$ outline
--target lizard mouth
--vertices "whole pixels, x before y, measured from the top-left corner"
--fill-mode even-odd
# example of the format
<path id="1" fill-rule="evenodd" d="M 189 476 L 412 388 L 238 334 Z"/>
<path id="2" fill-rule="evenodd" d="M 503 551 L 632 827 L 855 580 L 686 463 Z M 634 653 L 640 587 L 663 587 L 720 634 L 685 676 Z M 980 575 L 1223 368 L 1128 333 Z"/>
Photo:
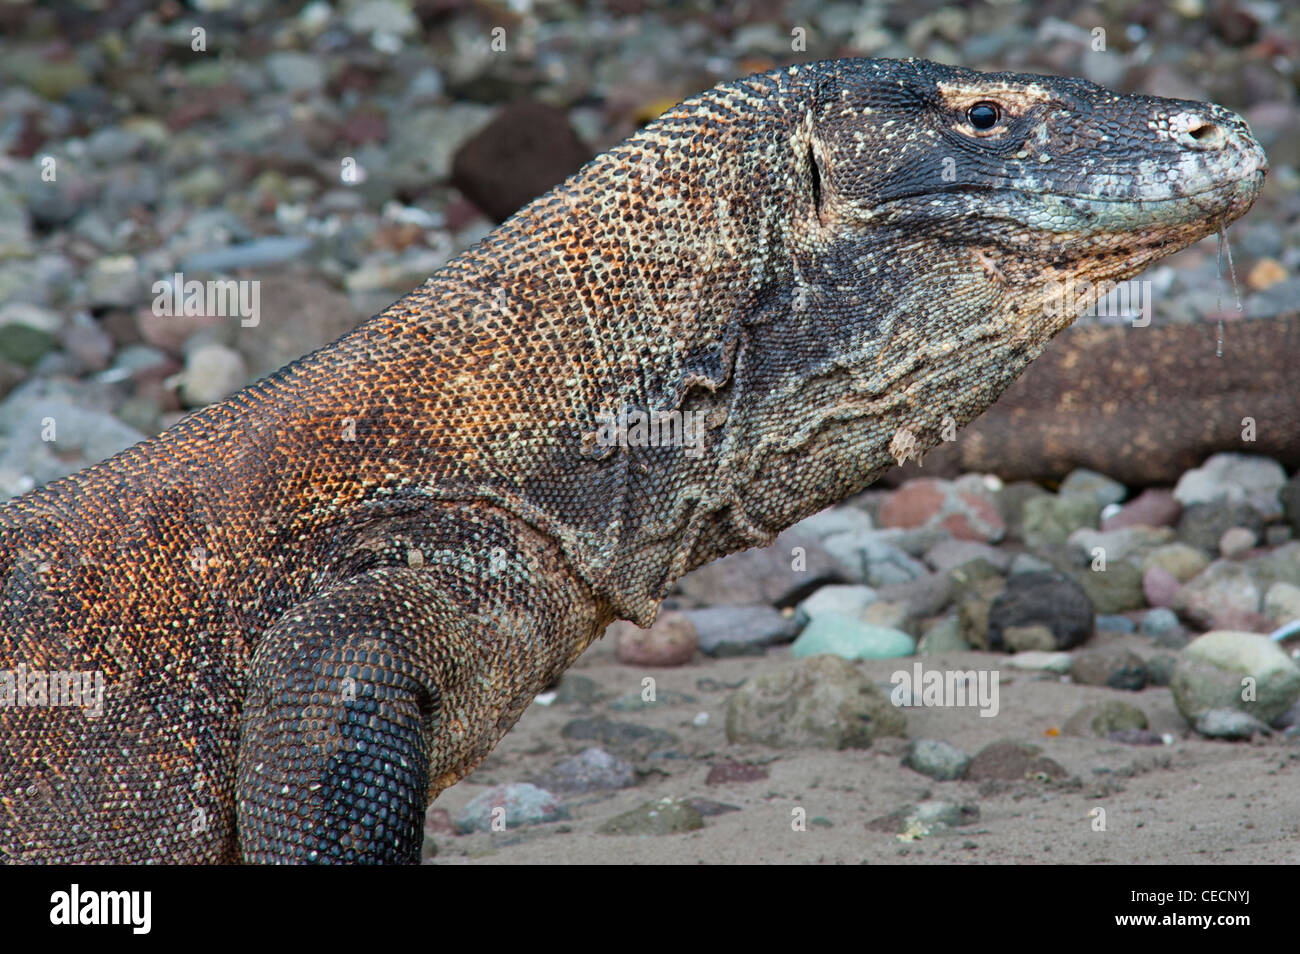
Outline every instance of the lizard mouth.
<path id="1" fill-rule="evenodd" d="M 1016 186 L 999 187 L 962 184 L 894 196 L 874 208 L 861 224 L 871 226 L 885 225 L 930 228 L 955 236 L 967 230 L 985 242 L 999 232 L 1012 244 L 1022 244 L 1029 236 L 1056 242 L 1121 233 L 1148 234 L 1166 229 L 1182 232 L 1189 226 L 1202 228 L 1205 235 L 1229 224 L 1250 209 L 1258 195 L 1266 172 L 1260 167 L 1246 174 L 1180 194 L 1144 195 L 1114 195 L 1036 191 Z"/>

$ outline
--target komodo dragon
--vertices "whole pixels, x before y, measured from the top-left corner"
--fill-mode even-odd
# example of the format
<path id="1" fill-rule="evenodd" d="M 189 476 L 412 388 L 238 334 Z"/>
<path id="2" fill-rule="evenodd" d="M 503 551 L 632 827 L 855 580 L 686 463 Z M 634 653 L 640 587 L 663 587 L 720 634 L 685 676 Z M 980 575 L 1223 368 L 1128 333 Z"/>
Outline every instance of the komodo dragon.
<path id="1" fill-rule="evenodd" d="M 872 483 L 902 449 L 923 450 L 983 411 L 1074 316 L 1050 305 L 1063 283 L 1121 280 L 1241 216 L 1255 199 L 1267 165 L 1242 119 L 1217 105 L 1114 94 L 1082 80 L 975 72 L 919 61 L 847 60 L 799 65 L 721 85 L 681 104 L 525 208 L 423 285 L 348 335 L 104 463 L 15 499 L 0 512 L 0 782 L 0 859 L 11 861 L 417 862 L 428 800 L 472 771 L 541 691 L 618 617 L 646 625 L 680 575 L 721 555 L 770 542 L 778 531 Z M 100 673 L 103 714 L 68 704 L 78 687 L 58 674 Z M 636 413 L 676 429 L 675 410 L 688 426 L 646 441 Z"/>

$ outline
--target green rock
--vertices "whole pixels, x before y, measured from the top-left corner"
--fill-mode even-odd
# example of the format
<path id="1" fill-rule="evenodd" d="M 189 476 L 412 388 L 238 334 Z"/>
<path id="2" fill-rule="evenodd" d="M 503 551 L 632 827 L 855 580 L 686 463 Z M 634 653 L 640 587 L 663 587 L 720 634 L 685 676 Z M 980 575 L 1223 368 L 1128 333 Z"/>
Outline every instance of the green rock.
<path id="1" fill-rule="evenodd" d="M 867 748 L 877 736 L 905 736 L 906 724 L 904 713 L 890 702 L 890 698 L 853 664 L 836 655 L 824 655 L 798 661 L 746 681 L 728 697 L 725 728 L 729 743 L 756 743 L 779 748 L 815 747 L 832 749 Z"/>
<path id="2" fill-rule="evenodd" d="M 1265 636 L 1252 633 L 1221 630 L 1207 633 L 1190 643 L 1181 653 L 1170 684 L 1176 706 L 1191 725 L 1205 712 L 1215 709 L 1234 709 L 1248 713 L 1266 724 L 1272 722 L 1300 698 L 1300 669 L 1278 645 Z"/>
<path id="3" fill-rule="evenodd" d="M 1097 528 L 1102 506 L 1090 495 L 1068 494 L 1064 495 L 1048 495 L 1030 498 L 1024 502 L 1022 536 L 1025 542 L 1033 548 L 1065 544 L 1072 533 L 1082 527 Z"/>
<path id="4" fill-rule="evenodd" d="M 1089 704 L 1077 711 L 1066 723 L 1063 730 L 1066 735 L 1081 737 L 1107 737 L 1111 732 L 1130 729 L 1148 729 L 1148 721 L 1144 712 L 1134 705 L 1118 700 L 1109 700 L 1105 702 Z"/>
<path id="5" fill-rule="evenodd" d="M 598 827 L 598 833 L 613 835 L 661 836 L 701 829 L 705 826 L 703 816 L 694 807 L 673 798 L 664 798 L 657 801 L 646 802 L 635 808 L 610 819 Z"/>
<path id="6" fill-rule="evenodd" d="M 0 328 L 0 358 L 28 368 L 32 367 L 54 347 L 54 339 L 49 333 L 21 323 L 9 323 Z"/>
<path id="7" fill-rule="evenodd" d="M 1073 574 L 1093 602 L 1096 613 L 1106 615 L 1119 613 L 1144 607 L 1145 603 L 1141 570 L 1124 559 L 1107 563 L 1105 570 L 1083 570 Z"/>
<path id="8" fill-rule="evenodd" d="M 913 655 L 916 644 L 911 636 L 899 630 L 854 619 L 838 613 L 828 612 L 814 618 L 790 647 L 794 658 L 806 658 L 828 654 L 850 660 L 865 659 L 886 659 Z"/>
<path id="9" fill-rule="evenodd" d="M 918 654 L 923 656 L 968 651 L 971 647 L 961 636 L 960 623 L 955 616 L 950 615 L 942 618 L 927 629 L 918 644 Z"/>

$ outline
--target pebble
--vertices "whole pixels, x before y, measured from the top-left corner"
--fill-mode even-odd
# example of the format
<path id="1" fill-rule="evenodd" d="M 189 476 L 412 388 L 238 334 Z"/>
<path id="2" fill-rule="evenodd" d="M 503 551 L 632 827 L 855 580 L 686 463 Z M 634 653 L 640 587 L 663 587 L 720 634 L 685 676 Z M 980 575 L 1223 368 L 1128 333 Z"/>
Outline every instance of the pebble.
<path id="1" fill-rule="evenodd" d="M 1032 671 L 1050 672 L 1062 675 L 1070 673 L 1073 663 L 1073 658 L 1070 653 L 1064 652 L 1023 651 L 1013 654 L 1005 661 L 1005 665 L 1011 668 Z"/>
<path id="2" fill-rule="evenodd" d="M 982 542 L 997 542 L 1005 535 L 1005 524 L 990 494 L 979 475 L 968 475 L 956 481 L 949 481 L 932 478 L 920 478 L 909 481 L 882 502 L 877 517 L 881 527 L 914 528 L 943 528 L 958 539 Z"/>
<path id="3" fill-rule="evenodd" d="M 1171 491 L 1149 487 L 1132 500 L 1124 504 L 1118 512 L 1103 518 L 1101 526 L 1102 531 L 1106 532 L 1139 526 L 1154 527 L 1171 527 L 1177 522 L 1183 508 Z"/>
<path id="4" fill-rule="evenodd" d="M 858 617 L 865 608 L 879 599 L 877 591 L 871 587 L 859 584 L 834 584 L 821 587 L 797 605 L 796 618 L 805 623 L 824 613 L 833 613 L 843 616 Z"/>
<path id="5" fill-rule="evenodd" d="M 1096 501 L 1100 507 L 1119 503 L 1124 500 L 1128 493 L 1127 488 L 1122 484 L 1104 475 L 1085 468 L 1079 468 L 1067 475 L 1060 485 L 1058 492 L 1062 495 L 1077 494 L 1090 497 Z"/>
<path id="6" fill-rule="evenodd" d="M 194 254 L 181 262 L 179 269 L 182 273 L 226 273 L 245 268 L 256 269 L 280 264 L 301 258 L 313 247 L 311 238 L 296 236 L 269 236 L 213 250 Z"/>
<path id="7" fill-rule="evenodd" d="M 955 616 L 947 616 L 933 623 L 925 631 L 917 645 L 917 654 L 924 656 L 966 651 L 972 647 L 962 638 L 960 624 Z"/>
<path id="8" fill-rule="evenodd" d="M 778 748 L 866 748 L 879 736 L 900 736 L 906 733 L 905 715 L 889 701 L 889 697 L 853 664 L 836 656 L 821 655 L 787 664 L 751 678 L 728 697 L 725 728 L 728 741 L 733 744 L 755 743 Z"/>
<path id="9" fill-rule="evenodd" d="M 221 344 L 212 343 L 200 345 L 189 350 L 186 356 L 184 369 L 179 378 L 180 393 L 186 407 L 202 407 L 225 399 L 248 383 L 248 372 L 243 357 L 237 352 Z"/>
<path id="10" fill-rule="evenodd" d="M 500 110 L 489 123 L 460 145 L 452 159 L 452 183 L 471 201 L 497 222 L 503 221 L 523 205 L 560 183 L 592 158 L 592 151 L 574 131 L 564 110 L 529 98 L 509 104 Z"/>
<path id="11" fill-rule="evenodd" d="M 1002 648 L 1004 631 L 1012 627 L 1043 625 L 1051 631 L 1053 645 L 1049 649 L 1067 650 L 1078 646 L 1093 634 L 1095 614 L 1092 603 L 1086 592 L 1073 580 L 1053 574 L 1031 573 L 1009 577 L 1005 591 L 992 601 L 988 616 L 988 645 L 994 649 Z"/>
<path id="12" fill-rule="evenodd" d="M 1265 595 L 1263 611 L 1265 616 L 1275 624 L 1279 626 L 1300 618 L 1300 586 L 1286 582 L 1276 582 L 1270 586 Z"/>
<path id="13" fill-rule="evenodd" d="M 1021 781 L 1028 779 L 1062 780 L 1069 775 L 1060 764 L 1042 755 L 1039 747 L 1029 744 L 1006 741 L 993 743 L 980 750 L 973 758 L 967 770 L 966 780 L 977 782 L 992 780 Z"/>
<path id="14" fill-rule="evenodd" d="M 1182 542 L 1176 542 L 1158 547 L 1148 553 L 1142 563 L 1143 570 L 1148 571 L 1154 567 L 1162 570 L 1174 578 L 1177 583 L 1185 582 L 1201 573 L 1209 564 L 1210 560 L 1202 550 Z"/>
<path id="15" fill-rule="evenodd" d="M 705 785 L 716 785 L 746 783 L 769 779 L 770 772 L 767 766 L 729 760 L 712 764 L 705 781 Z"/>
<path id="16" fill-rule="evenodd" d="M 911 656 L 915 651 L 915 642 L 910 635 L 897 629 L 861 621 L 837 613 L 825 612 L 814 618 L 791 646 L 791 654 L 796 658 L 805 658 L 825 654 L 832 654 L 848 660 L 867 659 L 884 659 Z"/>
<path id="17" fill-rule="evenodd" d="M 551 791 L 565 793 L 586 793 L 618 790 L 634 786 L 638 781 L 636 771 L 631 764 L 598 747 L 589 747 L 578 754 L 562 760 L 544 772 L 535 780 L 538 785 Z"/>
<path id="18" fill-rule="evenodd" d="M 1089 704 L 1076 711 L 1065 723 L 1062 731 L 1067 735 L 1077 737 L 1095 737 L 1106 738 L 1113 732 L 1129 730 L 1144 730 L 1148 728 L 1148 721 L 1144 712 L 1136 706 L 1120 700 L 1107 700 L 1103 702 Z"/>
<path id="19" fill-rule="evenodd" d="M 1221 555 L 1226 558 L 1233 558 L 1241 555 L 1255 547 L 1259 536 L 1255 531 L 1245 527 L 1232 527 L 1224 531 L 1219 541 L 1218 550 Z"/>
<path id="20" fill-rule="evenodd" d="M 1270 728 L 1248 713 L 1232 708 L 1209 709 L 1196 718 L 1194 727 L 1197 732 L 1205 737 L 1232 740 L 1248 740 L 1257 734 L 1270 734 Z"/>
<path id="21" fill-rule="evenodd" d="M 1117 647 L 1105 647 L 1080 653 L 1074 658 L 1071 668 L 1071 676 L 1076 683 L 1095 686 L 1103 686 L 1119 690 L 1139 691 L 1147 684 L 1147 673 L 1143 660 L 1133 652 Z"/>
<path id="22" fill-rule="evenodd" d="M 938 542 L 925 553 L 923 561 L 938 573 L 944 574 L 957 567 L 976 559 L 983 559 L 996 568 L 1000 573 L 1006 573 L 1011 565 L 1012 554 L 1007 551 L 979 542 L 954 538 Z"/>
<path id="23" fill-rule="evenodd" d="M 647 630 L 626 621 L 618 621 L 611 625 L 610 630 L 616 642 L 616 658 L 621 664 L 634 666 L 667 667 L 684 665 L 693 659 L 699 644 L 697 631 L 691 619 L 679 611 L 668 610 L 661 613 Z"/>
<path id="24" fill-rule="evenodd" d="M 956 747 L 944 741 L 928 739 L 917 739 L 910 742 L 902 761 L 903 765 L 938 781 L 949 781 L 959 779 L 963 777 L 971 761 L 970 757 Z"/>
<path id="25" fill-rule="evenodd" d="M 640 759 L 648 757 L 650 753 L 667 749 L 678 742 L 677 737 L 669 732 L 632 723 L 615 721 L 602 716 L 571 720 L 561 728 L 561 737 L 577 741 L 593 742 L 624 757 Z"/>
<path id="26" fill-rule="evenodd" d="M 718 606 L 684 610 L 683 614 L 696 629 L 699 649 L 706 655 L 716 657 L 761 654 L 768 646 L 788 642 L 797 636 L 799 625 L 797 619 L 765 605 L 745 606 Z"/>
<path id="27" fill-rule="evenodd" d="M 1146 605 L 1143 573 L 1135 565 L 1123 560 L 1108 562 L 1104 570 L 1082 570 L 1072 574 L 1087 594 L 1098 614 L 1109 615 L 1139 609 Z"/>
<path id="28" fill-rule="evenodd" d="M 1287 481 L 1286 472 L 1280 464 L 1268 457 L 1233 453 L 1220 453 L 1211 456 L 1202 466 L 1185 472 L 1174 488 L 1174 497 L 1186 507 L 1197 503 L 1247 503 L 1264 517 L 1281 516 L 1282 509 L 1279 493 Z"/>
<path id="29" fill-rule="evenodd" d="M 699 605 L 747 605 L 751 604 L 786 605 L 799 600 L 822 584 L 844 582 L 843 572 L 838 563 L 815 538 L 787 530 L 768 547 L 742 551 L 701 567 L 685 575 L 677 584 L 678 591 L 687 599 Z"/>
<path id="30" fill-rule="evenodd" d="M 1250 713 L 1266 725 L 1289 709 L 1300 697 L 1300 668 L 1280 647 L 1265 636 L 1252 633 L 1228 631 L 1212 631 L 1191 642 L 1182 652 L 1170 685 L 1177 708 L 1189 723 L 1194 723 L 1204 712 L 1214 709 L 1233 709 Z"/>
<path id="31" fill-rule="evenodd" d="M 568 818 L 567 809 L 550 792 L 530 783 L 509 783 L 491 787 L 470 800 L 455 817 L 455 825 L 458 832 L 465 834 L 475 831 L 500 831 L 503 823 L 506 830 Z"/>
<path id="32" fill-rule="evenodd" d="M 1235 623 L 1249 623 L 1262 618 L 1261 614 L 1264 592 L 1248 565 L 1234 561 L 1218 560 L 1180 588 L 1171 605 L 1175 612 L 1202 628 L 1228 628 Z"/>
<path id="33" fill-rule="evenodd" d="M 1264 520 L 1260 513 L 1247 502 L 1217 502 L 1213 503 L 1195 503 L 1186 508 L 1178 521 L 1177 532 L 1179 540 L 1208 554 L 1217 553 L 1223 534 L 1232 527 L 1244 527 L 1258 534 L 1263 532 Z"/>
<path id="34" fill-rule="evenodd" d="M 1164 606 L 1148 610 L 1143 616 L 1140 625 L 1140 630 L 1144 635 L 1156 637 L 1181 629 L 1181 625 L 1175 613 Z"/>
<path id="35" fill-rule="evenodd" d="M 596 829 L 599 833 L 610 835 L 663 836 L 701 829 L 705 827 L 704 817 L 697 808 L 682 800 L 666 797 L 655 801 L 645 802 L 635 808 L 607 820 Z"/>
<path id="36" fill-rule="evenodd" d="M 1024 504 L 1021 531 L 1021 536 L 1030 547 L 1039 548 L 1065 544 L 1073 533 L 1080 528 L 1098 528 L 1101 506 L 1093 497 L 1082 495 L 1045 495 L 1027 500 Z"/>

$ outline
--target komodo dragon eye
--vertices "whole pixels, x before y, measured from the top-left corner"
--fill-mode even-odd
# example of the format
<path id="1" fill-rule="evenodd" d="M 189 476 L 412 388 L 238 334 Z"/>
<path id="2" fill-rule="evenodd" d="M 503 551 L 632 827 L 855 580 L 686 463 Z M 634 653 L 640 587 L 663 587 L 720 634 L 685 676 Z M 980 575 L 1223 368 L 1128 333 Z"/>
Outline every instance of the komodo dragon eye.
<path id="1" fill-rule="evenodd" d="M 967 119 L 971 126 L 978 130 L 983 131 L 989 130 L 999 122 L 1001 111 L 997 104 L 987 101 L 981 101 L 969 107 L 966 114 Z"/>

